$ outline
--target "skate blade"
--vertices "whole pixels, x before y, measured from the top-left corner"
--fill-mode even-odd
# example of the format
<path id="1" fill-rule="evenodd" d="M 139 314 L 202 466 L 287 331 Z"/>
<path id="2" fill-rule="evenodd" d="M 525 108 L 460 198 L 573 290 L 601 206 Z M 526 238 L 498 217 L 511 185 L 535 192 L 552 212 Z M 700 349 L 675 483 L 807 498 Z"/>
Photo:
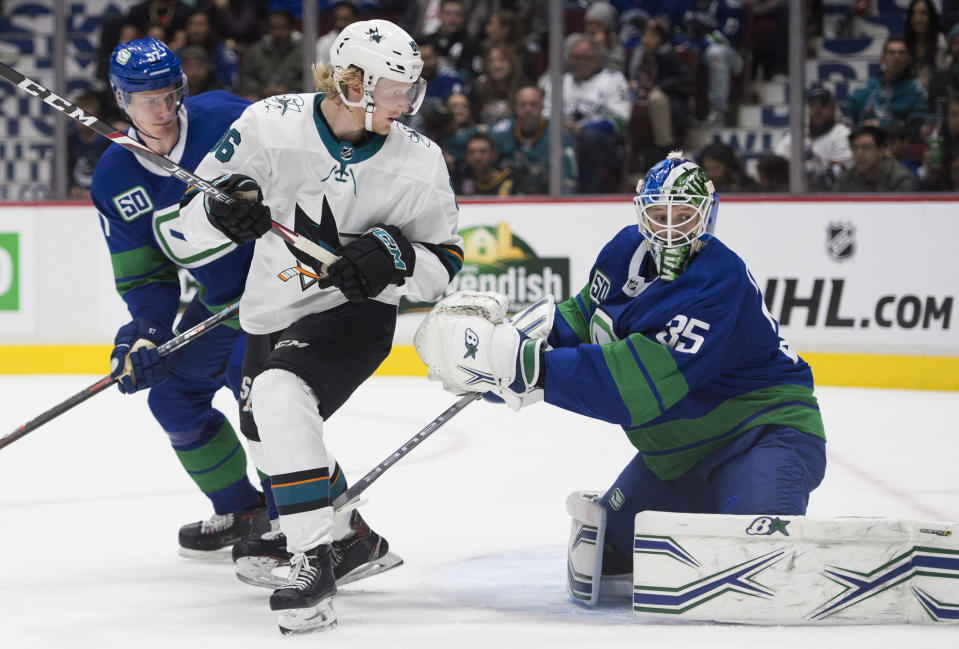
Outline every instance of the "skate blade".
<path id="1" fill-rule="evenodd" d="M 345 585 L 389 570 L 403 565 L 403 559 L 397 555 L 391 552 L 387 552 L 384 556 L 369 562 L 358 567 L 346 575 L 337 580 L 337 586 Z"/>
<path id="2" fill-rule="evenodd" d="M 276 589 L 282 587 L 285 583 L 285 578 L 273 574 L 272 570 L 280 565 L 279 561 L 269 557 L 255 556 L 239 557 L 235 564 L 235 569 L 238 580 L 249 585 L 263 588 Z"/>
<path id="3" fill-rule="evenodd" d="M 179 546 L 178 551 L 179 555 L 188 559 L 215 562 L 232 562 L 232 546 L 228 546 L 217 550 L 212 550 L 208 551 L 191 549 Z"/>
<path id="4" fill-rule="evenodd" d="M 331 629 L 337 625 L 337 619 L 332 606 L 332 596 L 322 601 L 313 607 L 283 610 L 279 616 L 279 631 L 284 635 L 309 633 Z"/>

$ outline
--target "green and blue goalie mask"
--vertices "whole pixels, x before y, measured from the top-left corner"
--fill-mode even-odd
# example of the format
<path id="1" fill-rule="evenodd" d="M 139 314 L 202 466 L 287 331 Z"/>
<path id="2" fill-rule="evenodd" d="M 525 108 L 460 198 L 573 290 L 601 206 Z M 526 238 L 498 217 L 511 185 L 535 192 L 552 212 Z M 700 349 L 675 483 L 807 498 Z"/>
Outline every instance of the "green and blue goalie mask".
<path id="1" fill-rule="evenodd" d="M 676 280 L 687 267 L 694 255 L 712 238 L 718 209 L 718 199 L 712 182 L 699 165 L 682 157 L 682 152 L 672 152 L 666 159 L 656 164 L 637 184 L 634 201 L 638 214 L 640 235 L 647 241 L 661 279 L 668 281 Z"/>

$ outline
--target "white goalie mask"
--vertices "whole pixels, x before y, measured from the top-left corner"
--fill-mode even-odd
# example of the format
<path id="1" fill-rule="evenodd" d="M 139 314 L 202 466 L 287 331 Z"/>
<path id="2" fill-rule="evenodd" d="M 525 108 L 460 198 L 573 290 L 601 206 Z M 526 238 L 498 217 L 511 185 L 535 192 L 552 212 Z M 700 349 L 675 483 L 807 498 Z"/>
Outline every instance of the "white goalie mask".
<path id="1" fill-rule="evenodd" d="M 341 99 L 346 105 L 365 109 L 365 130 L 372 130 L 372 116 L 377 100 L 394 102 L 391 108 L 397 108 L 404 114 L 415 114 L 425 97 L 426 81 L 420 78 L 423 64 L 418 45 L 408 33 L 393 23 L 383 20 L 369 20 L 352 23 L 342 30 L 331 47 L 330 56 L 334 79 Z M 344 94 L 341 82 L 344 74 L 352 66 L 362 71 L 363 97 L 358 101 L 350 101 Z M 384 97 L 381 90 L 377 97 L 377 84 L 382 78 L 402 85 L 389 84 L 393 86 L 390 99 Z"/>
<path id="2" fill-rule="evenodd" d="M 655 165 L 637 184 L 634 202 L 638 213 L 640 233 L 647 242 L 652 253 L 661 279 L 671 281 L 679 277 L 686 268 L 692 258 L 711 238 L 714 231 L 719 199 L 712 182 L 698 164 L 683 158 L 682 152 L 673 152 L 664 160 Z"/>

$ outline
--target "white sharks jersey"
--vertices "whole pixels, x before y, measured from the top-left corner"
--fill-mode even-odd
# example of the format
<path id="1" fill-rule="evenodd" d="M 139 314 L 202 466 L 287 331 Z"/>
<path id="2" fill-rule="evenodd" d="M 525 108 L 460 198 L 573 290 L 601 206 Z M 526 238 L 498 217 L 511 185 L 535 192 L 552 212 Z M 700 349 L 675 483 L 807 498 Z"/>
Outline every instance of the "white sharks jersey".
<path id="1" fill-rule="evenodd" d="M 377 223 L 397 226 L 416 251 L 414 271 L 402 286 L 390 285 L 374 299 L 395 305 L 404 294 L 417 301 L 435 301 L 462 266 L 462 240 L 458 234 L 458 209 L 441 149 L 432 141 L 396 122 L 387 136 L 377 135 L 360 147 L 337 139 L 319 113 L 320 93 L 274 96 L 249 106 L 195 170 L 201 178 L 212 179 L 231 173 L 245 174 L 259 183 L 274 220 L 332 251 L 352 241 Z M 260 335 L 280 330 L 306 315 L 327 310 L 348 301 L 336 287 L 320 289 L 310 267 L 296 258 L 292 248 L 280 237 L 269 232 L 257 241 L 240 311 L 241 324 L 247 332 Z M 230 241 L 208 222 L 202 196 L 192 187 L 183 198 L 184 236 L 195 245 L 216 246 Z"/>

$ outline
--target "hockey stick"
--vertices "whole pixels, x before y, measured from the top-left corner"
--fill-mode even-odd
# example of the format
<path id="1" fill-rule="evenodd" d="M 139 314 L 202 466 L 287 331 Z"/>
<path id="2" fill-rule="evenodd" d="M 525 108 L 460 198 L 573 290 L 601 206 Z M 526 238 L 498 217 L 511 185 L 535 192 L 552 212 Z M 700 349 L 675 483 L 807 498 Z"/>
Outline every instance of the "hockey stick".
<path id="1" fill-rule="evenodd" d="M 0 449 L 8 445 L 81 403 L 118 382 L 118 377 L 105 376 L 100 380 L 51 408 L 28 422 L 18 427 L 15 431 L 0 438 Z M 192 328 L 161 345 L 157 349 L 160 356 L 164 356 L 183 346 L 205 332 L 227 320 L 238 312 L 240 304 L 236 303 L 198 324 Z"/>
<path id="2" fill-rule="evenodd" d="M 183 182 L 220 201 L 230 204 L 236 203 L 234 198 L 220 190 L 210 183 L 162 155 L 157 153 L 94 116 L 86 113 L 74 104 L 56 94 L 42 85 L 28 78 L 5 64 L 0 63 L 0 76 L 65 115 L 81 123 L 147 161 L 158 166 Z M 339 257 L 321 246 L 272 220 L 272 231 L 293 246 L 328 266 L 337 261 Z"/>
<path id="3" fill-rule="evenodd" d="M 402 446 L 393 453 L 342 494 L 332 503 L 337 510 L 343 510 L 358 501 L 360 495 L 391 466 L 407 454 L 416 446 L 468 405 L 481 397 L 481 393 L 470 393 L 463 396 L 459 400 L 428 424 Z"/>

